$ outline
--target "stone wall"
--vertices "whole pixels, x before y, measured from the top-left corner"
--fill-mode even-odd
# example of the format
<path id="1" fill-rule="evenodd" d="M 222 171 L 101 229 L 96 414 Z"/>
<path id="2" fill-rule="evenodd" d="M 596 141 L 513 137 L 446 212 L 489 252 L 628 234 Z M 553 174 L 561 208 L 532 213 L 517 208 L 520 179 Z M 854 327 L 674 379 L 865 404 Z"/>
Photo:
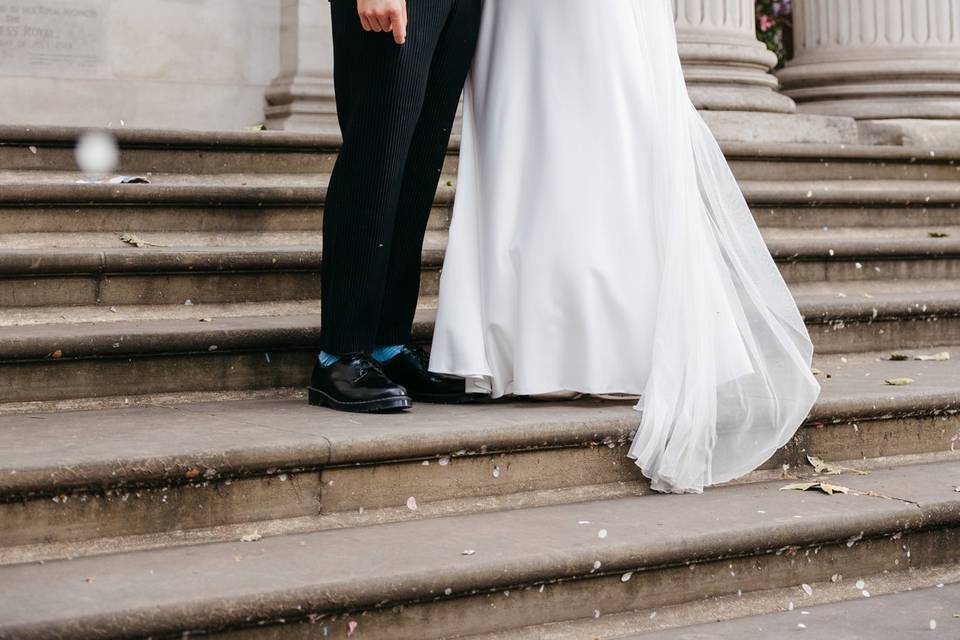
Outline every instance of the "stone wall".
<path id="1" fill-rule="evenodd" d="M 65 125 L 134 126 L 234 130 L 262 121 L 265 89 L 279 72 L 281 6 L 277 0 L 0 0 L 0 123 Z"/>

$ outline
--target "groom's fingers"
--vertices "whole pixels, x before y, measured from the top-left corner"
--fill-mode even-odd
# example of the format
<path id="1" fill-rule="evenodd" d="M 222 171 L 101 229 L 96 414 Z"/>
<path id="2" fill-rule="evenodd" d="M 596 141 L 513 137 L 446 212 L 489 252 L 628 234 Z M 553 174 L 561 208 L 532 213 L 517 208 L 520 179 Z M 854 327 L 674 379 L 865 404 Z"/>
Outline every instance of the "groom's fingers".
<path id="1" fill-rule="evenodd" d="M 397 44 L 400 45 L 404 44 L 406 40 L 407 24 L 407 17 L 406 4 L 404 2 L 401 8 L 396 11 L 396 15 L 391 17 L 392 21 L 394 39 Z"/>
<path id="2" fill-rule="evenodd" d="M 372 25 L 368 19 L 365 15 L 361 14 L 360 19 L 362 27 L 365 31 L 372 31 Z"/>

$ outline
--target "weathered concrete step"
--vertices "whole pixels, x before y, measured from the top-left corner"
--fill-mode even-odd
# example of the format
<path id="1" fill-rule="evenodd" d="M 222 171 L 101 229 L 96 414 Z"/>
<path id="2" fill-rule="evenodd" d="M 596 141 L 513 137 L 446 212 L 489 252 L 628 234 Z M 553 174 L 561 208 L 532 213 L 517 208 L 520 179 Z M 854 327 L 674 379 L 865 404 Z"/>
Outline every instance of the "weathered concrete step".
<path id="1" fill-rule="evenodd" d="M 196 175 L 184 173 L 151 175 L 151 184 L 76 184 L 81 175 L 69 172 L 0 171 L 0 204 L 109 204 L 151 203 L 156 204 L 263 203 L 306 204 L 323 202 L 329 174 L 250 174 Z M 788 205 L 809 207 L 846 205 L 859 207 L 884 206 L 951 207 L 960 203 L 960 180 L 888 180 L 866 179 L 755 180 L 743 179 L 739 184 L 751 206 Z M 445 190 L 454 188 L 453 175 L 441 178 L 439 195 L 445 199 L 453 193 Z"/>
<path id="2" fill-rule="evenodd" d="M 308 231 L 319 234 L 323 221 L 323 207 L 321 203 L 297 204 L 281 203 L 264 202 L 231 204 L 208 203 L 183 205 L 142 203 L 110 204 L 73 204 L 32 205 L 0 204 L 0 234 L 20 234 L 35 233 L 68 234 L 97 232 L 118 234 L 123 233 L 149 234 L 156 232 L 277 232 Z M 449 228 L 453 190 L 441 186 L 449 194 L 439 194 L 430 215 L 429 228 L 435 230 Z M 0 246 L 18 246 L 13 244 Z"/>
<path id="3" fill-rule="evenodd" d="M 173 204 L 189 206 L 212 205 L 319 205 L 325 201 L 329 174 L 249 174 L 197 175 L 181 173 L 150 175 L 150 184 L 78 184 L 76 180 L 84 177 L 80 174 L 65 172 L 54 172 L 46 176 L 42 172 L 0 172 L 0 205 L 31 208 L 46 205 L 116 205 L 145 204 L 154 205 Z M 451 177 L 444 176 L 438 186 L 437 200 L 444 205 L 452 201 L 454 185 Z"/>
<path id="4" fill-rule="evenodd" d="M 833 281 L 936 279 L 946 280 L 960 277 L 960 226 L 941 226 L 933 229 L 918 227 L 853 228 L 847 227 L 815 229 L 777 228 L 764 228 L 762 232 L 769 248 L 786 280 L 791 283 L 828 280 Z"/>
<path id="5" fill-rule="evenodd" d="M 142 286 L 138 280 L 90 281 L 87 293 L 93 300 L 70 299 L 66 293 L 60 305 L 49 307 L 17 307 L 0 314 L 0 372 L 17 383 L 0 388 L 0 402 L 50 401 L 102 396 L 303 386 L 319 339 L 319 302 L 302 292 L 306 285 L 315 294 L 315 274 L 283 280 L 290 294 L 279 302 L 277 292 L 268 292 L 263 303 L 222 304 L 222 286 L 193 299 L 198 291 L 192 281 L 160 280 L 163 286 L 151 290 L 159 297 L 139 296 L 137 307 L 111 306 L 109 301 L 127 296 L 126 286 Z M 932 349 L 960 342 L 960 290 L 953 281 L 896 281 L 888 282 L 806 283 L 793 288 L 818 353 L 823 354 L 918 348 Z M 414 340 L 428 343 L 433 329 L 437 299 L 425 295 L 415 323 Z M 264 282 L 279 283 L 256 275 L 229 281 L 240 299 L 261 300 Z M 63 290 L 78 295 L 85 290 L 65 281 Z M 70 302 L 89 305 L 71 310 Z M 164 302 L 153 311 L 143 307 Z M 428 279 L 425 288 L 437 284 Z"/>
<path id="6" fill-rule="evenodd" d="M 113 129 L 109 132 L 115 136 L 122 151 L 117 174 L 156 173 L 176 171 L 187 173 L 307 173 L 332 171 L 340 145 L 340 136 L 331 135 L 278 132 L 208 132 L 140 129 Z M 85 129 L 66 127 L 24 127 L 0 126 L 0 169 L 19 170 L 71 171 L 75 169 L 74 146 Z M 457 159 L 457 141 L 453 140 L 447 169 L 455 171 Z"/>
<path id="7" fill-rule="evenodd" d="M 814 180 L 741 180 L 740 185 L 748 202 L 753 206 L 776 205 L 829 206 L 846 205 L 860 207 L 905 206 L 910 205 L 922 207 L 955 206 L 960 202 L 960 181 L 955 179 L 939 181 L 858 179 L 854 180 L 820 179 Z"/>
<path id="8" fill-rule="evenodd" d="M 340 143 L 340 136 L 277 132 L 201 132 L 168 130 L 112 130 L 122 149 L 119 171 L 123 173 L 175 171 L 198 173 L 243 172 L 304 172 L 331 171 Z M 743 178 L 762 179 L 858 178 L 867 177 L 890 179 L 951 179 L 960 171 L 960 153 L 899 146 L 863 145 L 726 143 L 722 145 L 735 172 Z M 0 169 L 70 170 L 74 168 L 73 147 L 84 130 L 76 128 L 2 126 L 0 130 Z M 458 143 L 456 137 L 452 142 L 448 165 L 451 170 L 456 166 Z"/>
<path id="9" fill-rule="evenodd" d="M 166 538 L 113 541 L 104 546 L 89 541 L 255 523 L 255 530 L 327 529 L 457 513 L 496 510 L 648 493 L 648 483 L 625 456 L 639 419 L 631 401 L 584 400 L 566 403 L 517 402 L 458 407 L 421 405 L 404 415 L 353 416 L 312 408 L 302 398 L 192 404 L 78 412 L 0 416 L 0 514 L 7 525 L 0 534 L 0 562 L 96 552 L 169 542 Z M 804 428 L 750 480 L 809 469 L 807 454 L 868 468 L 902 459 L 931 460 L 954 457 L 960 430 L 960 362 L 888 361 L 886 353 L 818 358 L 824 392 Z M 235 529 L 186 536 L 185 541 L 236 536 Z M 913 385 L 891 387 L 883 382 L 896 377 L 912 377 Z M 416 513 L 406 506 L 411 495 L 419 501 Z M 290 524 L 264 522 L 300 519 Z"/>
<path id="10" fill-rule="evenodd" d="M 960 498 L 947 479 L 960 472 L 960 461 L 878 470 L 868 477 L 833 477 L 861 495 L 833 495 L 781 491 L 784 481 L 721 488 L 697 497 L 630 498 L 435 519 L 268 538 L 253 543 L 232 542 L 0 568 L 0 583 L 14 586 L 0 603 L 0 638 L 109 638 L 177 635 L 198 630 L 241 638 L 347 637 L 361 630 L 366 638 L 440 638 L 669 606 L 712 596 L 828 581 L 833 576 L 869 576 L 886 571 L 957 564 L 954 548 L 960 538 Z"/>
<path id="11" fill-rule="evenodd" d="M 809 206 L 793 205 L 754 205 L 752 209 L 756 220 L 761 229 L 772 228 L 787 228 L 829 230 L 848 228 L 873 229 L 895 227 L 901 228 L 906 227 L 920 228 L 924 231 L 936 231 L 942 227 L 956 227 L 960 221 L 960 207 L 956 204 L 944 204 L 929 206 L 910 203 L 903 203 L 899 205 L 853 205 L 831 204 Z"/>
<path id="12" fill-rule="evenodd" d="M 798 602 L 793 611 L 784 611 L 700 625 L 628 636 L 623 636 L 620 640 L 691 640 L 709 638 L 713 640 L 740 640 L 747 638 L 758 640 L 778 640 L 803 630 L 804 637 L 810 636 L 835 640 L 899 640 L 932 636 L 960 637 L 960 584 L 954 583 L 868 598 L 864 597 L 855 587 L 847 586 L 855 598 L 846 601 L 816 606 L 804 606 L 803 599 L 797 598 Z"/>
<path id="13" fill-rule="evenodd" d="M 158 304 L 255 302 L 319 299 L 322 256 L 320 238 L 309 232 L 263 234 L 174 234 L 162 233 L 138 235 L 139 240 L 168 246 L 135 248 L 123 242 L 118 235 L 70 235 L 62 240 L 52 239 L 48 242 L 63 244 L 66 248 L 46 246 L 29 249 L 0 249 L 0 304 L 7 307 L 98 305 L 104 306 Z M 437 295 L 446 239 L 445 231 L 429 231 L 424 243 L 421 293 L 426 296 Z M 46 240 L 45 235 L 30 235 L 29 243 L 42 245 Z"/>
<path id="14" fill-rule="evenodd" d="M 888 349 L 895 350 L 903 347 L 932 348 L 945 344 L 960 343 L 960 289 L 954 280 L 920 280 L 878 281 L 813 282 L 793 284 L 790 288 L 797 300 L 818 353 L 824 354 Z"/>
<path id="15" fill-rule="evenodd" d="M 246 231 L 159 231 L 134 233 L 138 239 L 157 246 L 133 247 L 121 240 L 122 233 L 36 233 L 0 234 L 0 304 L 10 307 L 101 305 L 181 304 L 188 300 L 207 303 L 256 302 L 319 298 L 320 247 L 318 233 L 308 231 Z M 946 282 L 960 276 L 960 228 L 944 227 L 947 238 L 932 238 L 922 229 L 886 229 L 862 232 L 849 229 L 828 232 L 792 229 L 765 229 L 769 245 L 788 284 L 824 282 L 880 281 L 884 282 L 937 280 Z M 422 294 L 431 297 L 438 293 L 440 272 L 447 240 L 444 229 L 429 230 L 423 251 Z"/>
<path id="16" fill-rule="evenodd" d="M 769 144 L 726 142 L 721 145 L 734 172 L 740 180 L 855 180 L 860 179 L 893 180 L 953 180 L 960 174 L 960 152 L 895 146 L 868 145 L 806 144 Z"/>

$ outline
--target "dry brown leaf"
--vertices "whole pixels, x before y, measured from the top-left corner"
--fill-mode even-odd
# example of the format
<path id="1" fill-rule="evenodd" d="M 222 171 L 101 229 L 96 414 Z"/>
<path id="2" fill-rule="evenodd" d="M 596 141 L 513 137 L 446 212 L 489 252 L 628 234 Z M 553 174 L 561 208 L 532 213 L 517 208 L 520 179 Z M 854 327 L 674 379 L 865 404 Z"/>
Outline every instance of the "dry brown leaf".
<path id="1" fill-rule="evenodd" d="M 119 237 L 122 242 L 139 248 L 154 247 L 163 247 L 166 246 L 149 242 L 133 234 L 121 234 Z"/>
<path id="2" fill-rule="evenodd" d="M 889 358 L 890 361 L 906 361 L 910 359 L 909 355 L 896 353 L 890 355 Z"/>
<path id="3" fill-rule="evenodd" d="M 928 231 L 928 236 L 931 238 L 935 238 L 940 239 L 949 237 L 948 233 L 937 231 Z"/>
<path id="4" fill-rule="evenodd" d="M 905 386 L 913 384 L 915 380 L 911 378 L 903 377 L 901 378 L 893 378 L 884 380 L 885 384 L 892 386 Z"/>
<path id="5" fill-rule="evenodd" d="M 845 473 L 851 473 L 859 475 L 869 475 L 869 472 L 842 466 L 831 464 L 815 456 L 808 455 L 807 458 L 817 474 L 828 475 L 839 475 Z"/>
<path id="6" fill-rule="evenodd" d="M 781 488 L 780 491 L 820 491 L 831 496 L 837 493 L 846 494 L 850 492 L 849 488 L 837 485 L 820 482 L 805 482 L 791 484 Z"/>
<path id="7" fill-rule="evenodd" d="M 914 359 L 918 361 L 929 361 L 938 362 L 949 361 L 951 358 L 951 354 L 948 352 L 941 352 L 934 354 L 923 354 L 915 356 Z"/>

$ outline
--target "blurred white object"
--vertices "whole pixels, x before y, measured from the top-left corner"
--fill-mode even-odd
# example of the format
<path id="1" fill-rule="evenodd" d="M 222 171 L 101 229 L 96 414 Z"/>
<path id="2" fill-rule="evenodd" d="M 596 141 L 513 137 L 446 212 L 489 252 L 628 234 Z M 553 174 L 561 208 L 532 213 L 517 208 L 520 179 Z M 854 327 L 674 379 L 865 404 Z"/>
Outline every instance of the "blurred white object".
<path id="1" fill-rule="evenodd" d="M 115 139 L 111 134 L 101 131 L 85 133 L 78 141 L 75 151 L 75 159 L 81 171 L 91 175 L 102 175 L 112 173 L 119 161 L 119 150 Z"/>

